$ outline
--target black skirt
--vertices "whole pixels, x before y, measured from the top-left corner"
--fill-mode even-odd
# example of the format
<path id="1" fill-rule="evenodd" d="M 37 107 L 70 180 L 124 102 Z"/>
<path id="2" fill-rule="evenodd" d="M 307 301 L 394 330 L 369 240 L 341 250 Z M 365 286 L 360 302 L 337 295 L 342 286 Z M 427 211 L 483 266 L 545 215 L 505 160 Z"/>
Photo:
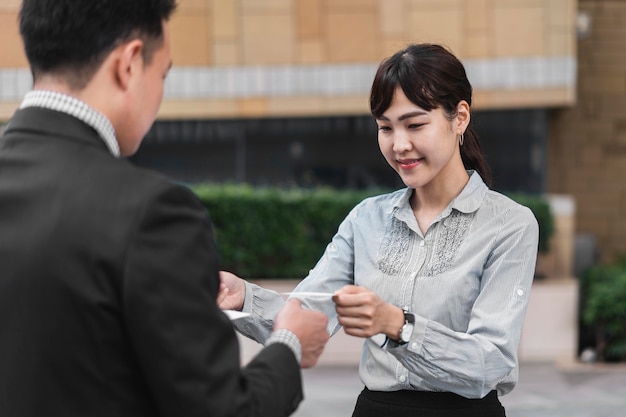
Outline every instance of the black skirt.
<path id="1" fill-rule="evenodd" d="M 445 392 L 435 392 L 413 391 L 406 390 L 389 392 L 371 391 L 366 388 L 359 395 L 352 417 L 384 417 L 391 416 L 414 417 L 505 417 L 505 411 L 498 398 L 496 391 L 492 391 L 482 399 L 468 399 L 453 393 Z"/>

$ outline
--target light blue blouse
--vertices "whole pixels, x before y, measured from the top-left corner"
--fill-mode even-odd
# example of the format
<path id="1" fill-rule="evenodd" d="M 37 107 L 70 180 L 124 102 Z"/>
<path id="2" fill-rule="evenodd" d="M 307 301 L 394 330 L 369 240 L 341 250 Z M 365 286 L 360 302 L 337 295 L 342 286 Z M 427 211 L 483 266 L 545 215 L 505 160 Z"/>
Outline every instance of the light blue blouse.
<path id="1" fill-rule="evenodd" d="M 469 171 L 470 179 L 464 189 L 433 222 L 423 236 L 408 201 L 414 190 L 406 189 L 366 199 L 357 205 L 343 221 L 321 259 L 294 291 L 299 292 L 333 292 L 348 284 L 368 287 L 386 301 L 416 314 L 416 322 L 409 344 L 399 345 L 392 341 L 385 344 L 383 334 L 364 340 L 359 372 L 362 382 L 371 390 L 389 391 L 404 390 L 448 391 L 470 398 L 481 398 L 496 388 L 501 396 L 511 391 L 518 380 L 518 346 L 534 273 L 538 244 L 538 224 L 531 210 L 488 188 L 476 172 Z M 236 324 L 240 332 L 262 343 L 271 333 L 274 317 L 285 302 L 281 295 L 247 282 L 244 310 L 253 314 Z M 329 300 L 304 299 L 303 305 L 323 311 L 329 318 L 328 330 L 331 335 L 340 330 L 333 302 Z"/>

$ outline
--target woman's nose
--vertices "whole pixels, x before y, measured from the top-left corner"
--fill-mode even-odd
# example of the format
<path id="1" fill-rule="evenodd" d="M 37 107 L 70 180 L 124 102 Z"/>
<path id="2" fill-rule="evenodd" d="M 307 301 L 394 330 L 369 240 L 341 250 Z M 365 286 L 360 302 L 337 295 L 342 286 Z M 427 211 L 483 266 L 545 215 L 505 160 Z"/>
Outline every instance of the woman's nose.
<path id="1" fill-rule="evenodd" d="M 393 142 L 393 148 L 394 152 L 400 153 L 407 150 L 411 149 L 412 145 L 410 140 L 410 136 L 405 132 L 400 131 L 396 131 L 394 135 Z"/>

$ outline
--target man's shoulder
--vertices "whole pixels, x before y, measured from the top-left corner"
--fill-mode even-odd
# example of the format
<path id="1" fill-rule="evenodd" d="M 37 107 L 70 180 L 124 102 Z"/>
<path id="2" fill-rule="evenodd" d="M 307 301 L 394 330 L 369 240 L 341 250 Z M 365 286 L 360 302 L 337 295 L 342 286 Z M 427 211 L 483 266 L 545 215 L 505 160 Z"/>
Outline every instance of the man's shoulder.
<path id="1" fill-rule="evenodd" d="M 102 172 L 103 180 L 115 187 L 128 193 L 149 194 L 168 192 L 176 190 L 186 193 L 191 193 L 191 190 L 184 184 L 176 181 L 162 173 L 151 169 L 138 166 L 128 159 L 108 158 L 108 162 L 102 162 L 99 168 Z"/>

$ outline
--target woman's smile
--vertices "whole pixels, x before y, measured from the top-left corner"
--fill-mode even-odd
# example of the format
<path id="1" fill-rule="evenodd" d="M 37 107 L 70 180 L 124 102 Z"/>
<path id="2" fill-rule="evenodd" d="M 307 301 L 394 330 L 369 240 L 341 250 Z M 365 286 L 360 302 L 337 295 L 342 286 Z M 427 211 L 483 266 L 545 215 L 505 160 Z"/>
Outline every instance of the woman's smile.
<path id="1" fill-rule="evenodd" d="M 398 163 L 400 168 L 404 170 L 409 170 L 414 168 L 422 164 L 424 160 L 424 158 L 420 158 L 418 159 L 398 159 L 397 161 Z"/>

